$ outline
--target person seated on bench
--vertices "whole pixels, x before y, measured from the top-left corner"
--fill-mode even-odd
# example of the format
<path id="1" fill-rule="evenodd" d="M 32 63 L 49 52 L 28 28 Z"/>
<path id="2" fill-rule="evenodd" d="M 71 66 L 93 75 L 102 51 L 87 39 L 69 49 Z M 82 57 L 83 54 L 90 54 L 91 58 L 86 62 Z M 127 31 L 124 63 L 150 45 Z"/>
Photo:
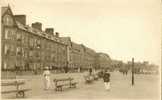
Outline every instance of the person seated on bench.
<path id="1" fill-rule="evenodd" d="M 90 73 L 85 73 L 84 78 L 86 83 L 91 83 L 94 79 L 93 75 L 88 74 Z"/>
<path id="2" fill-rule="evenodd" d="M 44 90 L 48 90 L 49 89 L 51 84 L 50 83 L 50 72 L 48 67 L 45 67 L 44 70 L 43 74 L 44 82 L 44 88 L 45 86 Z"/>

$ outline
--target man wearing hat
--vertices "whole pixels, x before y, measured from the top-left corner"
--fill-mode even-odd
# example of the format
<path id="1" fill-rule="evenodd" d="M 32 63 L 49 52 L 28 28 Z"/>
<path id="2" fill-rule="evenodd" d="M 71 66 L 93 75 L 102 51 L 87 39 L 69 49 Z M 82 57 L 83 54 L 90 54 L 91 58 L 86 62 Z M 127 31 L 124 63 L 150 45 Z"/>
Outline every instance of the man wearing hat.
<path id="1" fill-rule="evenodd" d="M 44 70 L 43 74 L 44 80 L 45 90 L 48 90 L 50 86 L 50 72 L 48 67 L 45 67 Z"/>
<path id="2" fill-rule="evenodd" d="M 104 83 L 106 90 L 108 90 L 109 92 L 110 88 L 110 73 L 106 70 L 103 76 Z"/>

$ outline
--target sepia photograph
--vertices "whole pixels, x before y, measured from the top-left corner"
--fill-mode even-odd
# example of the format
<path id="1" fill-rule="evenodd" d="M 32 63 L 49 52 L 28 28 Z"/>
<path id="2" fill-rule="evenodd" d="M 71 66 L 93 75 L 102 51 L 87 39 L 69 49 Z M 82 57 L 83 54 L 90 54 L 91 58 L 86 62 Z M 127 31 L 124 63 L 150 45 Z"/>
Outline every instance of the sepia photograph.
<path id="1" fill-rule="evenodd" d="M 111 100 L 161 100 L 161 55 L 162 51 L 161 34 L 162 28 L 161 24 L 162 14 L 161 0 L 0 0 L 0 7 L 1 21 L 0 32 L 1 56 L 0 60 L 1 76 L 1 99 L 40 99 L 44 100 L 49 99 L 71 99 L 78 100 L 82 99 L 88 100 L 92 99 L 96 100 L 100 99 Z"/>

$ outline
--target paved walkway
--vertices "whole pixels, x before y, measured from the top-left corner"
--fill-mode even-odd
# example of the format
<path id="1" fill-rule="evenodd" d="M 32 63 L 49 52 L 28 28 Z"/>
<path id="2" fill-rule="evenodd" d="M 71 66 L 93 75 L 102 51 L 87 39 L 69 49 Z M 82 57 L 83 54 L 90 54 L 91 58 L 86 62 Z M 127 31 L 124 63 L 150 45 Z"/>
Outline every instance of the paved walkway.
<path id="1" fill-rule="evenodd" d="M 123 76 L 122 74 L 117 72 L 113 72 L 112 74 L 111 72 L 111 91 L 106 91 L 104 88 L 103 80 L 101 79 L 91 84 L 85 84 L 84 82 L 83 73 L 57 74 L 52 75 L 51 78 L 52 79 L 58 77 L 56 78 L 63 77 L 74 77 L 77 82 L 79 82 L 76 89 L 66 89 L 62 92 L 55 92 L 54 89 L 54 85 L 51 81 L 51 89 L 48 91 L 44 91 L 43 88 L 42 76 L 41 75 L 33 76 L 20 76 L 20 78 L 24 78 L 28 79 L 26 86 L 27 87 L 31 87 L 33 91 L 27 92 L 27 97 L 25 98 L 32 98 L 51 99 L 55 99 L 53 98 L 62 99 L 72 99 L 70 98 L 77 99 L 82 99 L 80 98 L 87 99 L 109 99 L 145 99 L 158 100 L 160 95 L 159 88 L 160 85 L 159 80 L 160 80 L 158 76 L 156 75 L 135 75 L 135 84 L 132 88 L 131 83 L 131 74 L 126 75 L 128 76 Z M 6 98 L 15 98 L 15 96 L 13 95 L 7 95 L 2 97 Z"/>

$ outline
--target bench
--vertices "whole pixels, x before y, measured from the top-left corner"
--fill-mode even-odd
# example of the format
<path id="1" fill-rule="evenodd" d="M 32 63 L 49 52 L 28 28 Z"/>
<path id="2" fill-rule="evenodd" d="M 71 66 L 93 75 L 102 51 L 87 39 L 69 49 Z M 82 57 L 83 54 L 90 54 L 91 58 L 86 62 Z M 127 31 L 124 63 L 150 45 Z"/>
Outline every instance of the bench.
<path id="1" fill-rule="evenodd" d="M 55 91 L 63 91 L 63 86 L 66 86 L 70 88 L 76 88 L 76 86 L 77 82 L 73 82 L 74 78 L 68 77 L 70 78 L 68 78 L 54 79 L 53 81 L 55 84 Z"/>
<path id="2" fill-rule="evenodd" d="M 97 74 L 93 74 L 92 77 L 93 75 L 94 80 L 98 80 L 99 78 Z"/>
<path id="3" fill-rule="evenodd" d="M 20 85 L 24 85 L 26 83 L 23 81 L 11 81 L 7 82 L 1 82 L 1 86 L 14 86 L 17 88 L 13 90 L 9 90 L 1 91 L 2 94 L 15 93 L 16 93 L 16 98 L 20 98 L 18 97 L 24 98 L 25 96 L 25 92 L 30 90 L 32 89 L 20 89 Z"/>
<path id="4" fill-rule="evenodd" d="M 84 76 L 85 82 L 86 83 L 92 83 L 94 81 L 94 77 L 89 75 L 88 76 Z"/>

